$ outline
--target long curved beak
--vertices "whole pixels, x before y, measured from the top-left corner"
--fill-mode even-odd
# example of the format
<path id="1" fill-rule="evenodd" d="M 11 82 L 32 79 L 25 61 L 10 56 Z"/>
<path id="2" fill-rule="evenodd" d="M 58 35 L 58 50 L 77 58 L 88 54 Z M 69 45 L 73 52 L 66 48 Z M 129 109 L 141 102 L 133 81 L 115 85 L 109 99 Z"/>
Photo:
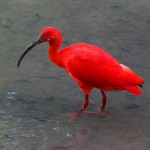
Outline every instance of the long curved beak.
<path id="1" fill-rule="evenodd" d="M 19 67 L 22 60 L 27 53 L 34 47 L 40 44 L 41 42 L 42 44 L 41 38 L 40 40 L 40 36 L 39 38 L 29 45 L 24 52 L 20 57 L 18 61 L 17 67 L 18 66 Z"/>

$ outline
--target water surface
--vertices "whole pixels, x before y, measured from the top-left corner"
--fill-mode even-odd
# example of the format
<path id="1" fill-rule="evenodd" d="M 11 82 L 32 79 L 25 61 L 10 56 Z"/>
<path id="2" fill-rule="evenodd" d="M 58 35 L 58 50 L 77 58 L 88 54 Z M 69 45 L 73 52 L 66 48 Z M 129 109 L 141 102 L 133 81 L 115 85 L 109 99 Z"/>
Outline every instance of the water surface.
<path id="1" fill-rule="evenodd" d="M 90 150 L 146 150 L 150 149 L 150 121 L 149 116 L 150 112 L 149 93 L 150 89 L 148 85 L 150 80 L 149 76 L 150 72 L 149 64 L 150 62 L 149 56 L 150 40 L 150 0 L 134 0 L 130 1 L 122 0 L 97 0 L 93 1 L 81 0 L 59 0 L 55 1 L 49 0 L 37 1 L 25 0 L 21 1 L 17 0 L 13 0 L 9 1 L 1 0 L 0 5 L 0 43 L 1 47 L 0 52 L 0 112 L 0 150 L 84 150 L 82 149 Z M 108 101 L 106 111 L 108 116 L 104 117 L 90 114 L 88 115 L 82 115 L 71 123 L 68 123 L 68 118 L 57 115 L 57 113 L 66 113 L 80 110 L 83 100 L 83 94 L 75 83 L 64 70 L 56 66 L 50 62 L 47 57 L 47 44 L 42 44 L 31 51 L 23 60 L 20 68 L 16 68 L 18 59 L 28 44 L 36 38 L 42 28 L 49 25 L 57 27 L 62 31 L 63 37 L 63 42 L 61 47 L 77 42 L 84 42 L 94 44 L 100 46 L 105 49 L 121 62 L 127 65 L 144 78 L 145 82 L 142 95 L 138 97 L 126 92 L 113 92 L 107 93 Z M 88 108 L 89 111 L 96 111 L 96 107 L 101 104 L 99 91 L 93 90 L 90 96 L 90 104 Z"/>

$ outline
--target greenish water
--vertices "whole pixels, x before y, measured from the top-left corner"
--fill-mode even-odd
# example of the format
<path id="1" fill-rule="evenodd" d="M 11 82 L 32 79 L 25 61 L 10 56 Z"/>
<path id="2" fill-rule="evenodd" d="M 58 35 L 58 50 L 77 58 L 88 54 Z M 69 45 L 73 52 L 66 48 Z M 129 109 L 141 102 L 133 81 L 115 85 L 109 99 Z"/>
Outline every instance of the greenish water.
<path id="1" fill-rule="evenodd" d="M 94 0 L 96 1 L 88 0 L 59 0 L 55 1 L 49 0 L 25 0 L 21 1 L 17 0 L 11 0 L 9 1 L 1 0 L 0 5 L 0 76 L 0 150 L 92 150 L 150 150 L 150 121 L 149 117 L 150 111 L 149 93 L 150 69 L 149 65 L 150 61 L 149 57 L 150 39 L 150 0 L 145 0 L 141 1 L 137 0 L 128 1 L 124 0 Z M 106 111 L 108 116 L 102 117 L 90 114 L 88 115 L 82 115 L 72 122 L 68 124 L 68 119 L 56 114 L 78 111 L 82 105 L 83 99 L 83 95 L 78 87 L 65 71 L 49 62 L 47 55 L 47 44 L 42 44 L 31 51 L 24 59 L 19 69 L 17 67 L 17 61 L 27 45 L 31 43 L 38 35 L 42 28 L 49 25 L 57 27 L 62 31 L 63 37 L 62 47 L 77 42 L 84 42 L 94 44 L 100 46 L 105 49 L 121 62 L 127 65 L 144 78 L 145 82 L 142 95 L 138 97 L 125 92 L 113 92 L 107 93 L 108 101 Z M 100 94 L 97 90 L 93 90 L 90 96 L 90 104 L 88 108 L 89 111 L 96 111 L 96 107 L 101 104 Z"/>

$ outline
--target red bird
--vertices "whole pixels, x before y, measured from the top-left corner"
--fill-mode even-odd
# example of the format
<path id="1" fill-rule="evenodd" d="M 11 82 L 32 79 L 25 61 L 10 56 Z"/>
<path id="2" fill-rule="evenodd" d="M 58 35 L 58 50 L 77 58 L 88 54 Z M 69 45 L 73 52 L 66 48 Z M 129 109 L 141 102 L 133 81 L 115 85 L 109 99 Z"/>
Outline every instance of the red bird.
<path id="1" fill-rule="evenodd" d="M 87 106 L 89 102 L 89 94 L 92 89 L 96 88 L 100 90 L 102 95 L 102 100 L 101 113 L 105 113 L 106 98 L 105 91 L 118 90 L 126 90 L 131 93 L 138 95 L 142 94 L 138 86 L 142 86 L 144 83 L 143 79 L 126 66 L 120 63 L 113 57 L 107 52 L 101 48 L 90 44 L 82 43 L 73 44 L 62 49 L 63 50 L 58 50 L 62 41 L 62 37 L 60 31 L 53 27 L 45 27 L 41 32 L 37 40 L 30 44 L 25 51 L 21 56 L 18 62 L 18 68 L 23 58 L 26 54 L 30 50 L 37 45 L 44 42 L 48 42 L 48 55 L 50 60 L 55 64 L 59 66 L 64 68 L 69 74 L 77 83 L 83 92 L 85 96 L 83 105 L 78 113 L 72 115 L 71 117 L 74 118 L 80 114 Z"/>

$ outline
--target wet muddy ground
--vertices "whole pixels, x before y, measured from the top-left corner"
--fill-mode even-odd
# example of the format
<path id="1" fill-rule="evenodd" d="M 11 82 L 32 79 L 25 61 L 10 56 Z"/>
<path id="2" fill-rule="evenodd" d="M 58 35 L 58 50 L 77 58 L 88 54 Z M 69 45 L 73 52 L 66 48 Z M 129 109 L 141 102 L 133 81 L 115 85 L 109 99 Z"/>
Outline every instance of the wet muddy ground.
<path id="1" fill-rule="evenodd" d="M 134 0 L 130 1 L 122 0 L 67 0 L 59 0 L 55 1 L 49 0 L 11 0 L 9 1 L 1 0 L 0 5 L 0 76 L 0 149 L 3 150 L 92 150 L 150 150 L 150 109 L 149 92 L 150 56 L 149 52 L 150 48 L 150 0 Z M 63 35 L 63 40 L 62 47 L 78 42 L 84 42 L 97 45 L 105 49 L 121 62 L 130 67 L 137 73 L 143 77 L 145 81 L 142 96 L 135 96 L 126 92 L 108 92 L 108 101 L 106 111 L 108 116 L 102 117 L 90 114 L 88 115 L 82 115 L 72 122 L 68 124 L 68 118 L 57 115 L 57 113 L 65 113 L 78 111 L 82 105 L 83 99 L 82 93 L 75 83 L 64 70 L 49 62 L 47 55 L 47 44 L 43 44 L 37 47 L 28 54 L 24 59 L 19 69 L 17 67 L 17 61 L 27 45 L 37 37 L 41 29 L 46 26 L 54 26 L 60 29 Z M 90 104 L 88 108 L 89 111 L 96 111 L 96 107 L 101 104 L 99 91 L 93 90 L 90 96 Z"/>

